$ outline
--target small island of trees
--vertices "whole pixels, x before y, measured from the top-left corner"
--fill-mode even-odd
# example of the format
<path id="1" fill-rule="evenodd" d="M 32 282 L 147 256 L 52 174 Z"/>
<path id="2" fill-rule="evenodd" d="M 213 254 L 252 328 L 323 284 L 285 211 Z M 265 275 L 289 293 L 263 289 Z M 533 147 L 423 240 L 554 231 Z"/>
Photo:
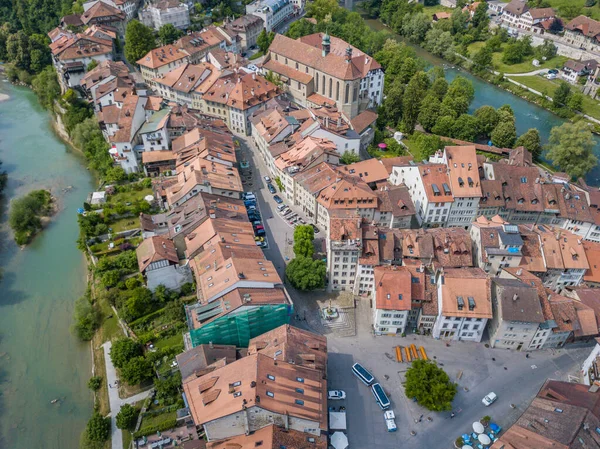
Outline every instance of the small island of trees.
<path id="1" fill-rule="evenodd" d="M 37 190 L 31 192 L 25 196 L 12 201 L 10 209 L 9 220 L 9 224 L 13 231 L 15 240 L 18 245 L 25 245 L 29 243 L 38 232 L 42 229 L 43 225 L 42 217 L 47 217 L 52 213 L 53 207 L 53 200 L 49 191 L 45 190 Z"/>

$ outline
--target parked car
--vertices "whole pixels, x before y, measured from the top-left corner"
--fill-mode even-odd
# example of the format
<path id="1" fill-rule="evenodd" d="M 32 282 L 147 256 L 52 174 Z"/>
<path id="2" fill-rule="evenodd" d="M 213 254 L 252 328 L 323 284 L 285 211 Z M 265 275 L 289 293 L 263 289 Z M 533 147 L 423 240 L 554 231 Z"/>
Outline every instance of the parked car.
<path id="1" fill-rule="evenodd" d="M 256 197 L 253 192 L 246 192 L 242 194 L 242 198 L 248 200 L 256 200 Z"/>
<path id="2" fill-rule="evenodd" d="M 260 225 L 254 225 L 254 229 L 255 231 L 258 230 L 264 230 L 264 226 L 259 224 Z"/>
<path id="3" fill-rule="evenodd" d="M 264 241 L 264 237 L 255 236 L 254 240 L 257 242 L 261 242 Z"/>
<path id="4" fill-rule="evenodd" d="M 283 200 L 278 195 L 274 195 L 273 198 L 277 204 L 282 204 L 283 202 Z"/>
<path id="5" fill-rule="evenodd" d="M 547 79 L 549 80 L 553 80 L 557 78 L 557 74 L 555 73 L 548 73 L 546 76 Z"/>
<path id="6" fill-rule="evenodd" d="M 490 392 L 489 394 L 485 396 L 482 400 L 482 402 L 485 406 L 489 406 L 497 400 L 497 396 L 494 392 Z"/>
<path id="7" fill-rule="evenodd" d="M 559 73 L 558 69 L 550 69 L 549 71 L 548 69 L 548 74 L 557 74 Z"/>
<path id="8" fill-rule="evenodd" d="M 267 243 L 264 241 L 260 242 L 256 242 L 258 247 L 265 248 L 267 247 Z"/>
<path id="9" fill-rule="evenodd" d="M 262 225 L 262 222 L 259 220 L 255 220 L 254 222 L 253 220 L 253 225 Z"/>
<path id="10" fill-rule="evenodd" d="M 274 188 L 273 184 L 269 183 L 268 182 L 267 187 L 271 194 L 275 194 L 276 193 L 276 189 Z"/>
<path id="11" fill-rule="evenodd" d="M 329 391 L 328 392 L 328 399 L 331 400 L 342 400 L 346 398 L 346 394 L 344 391 L 340 390 L 331 390 Z"/>
<path id="12" fill-rule="evenodd" d="M 300 217 L 299 222 L 304 225 L 305 224 L 307 223 L 301 218 Z"/>
<path id="13" fill-rule="evenodd" d="M 278 211 L 280 211 L 280 212 L 286 209 L 288 206 L 284 204 L 281 204 L 277 206 Z"/>
<path id="14" fill-rule="evenodd" d="M 388 432 L 393 432 L 397 431 L 397 427 L 395 423 L 395 415 L 393 411 L 392 410 L 388 410 L 384 412 L 384 418 Z"/>
<path id="15" fill-rule="evenodd" d="M 317 234 L 321 231 L 313 224 L 311 224 L 312 229 L 313 227 L 314 233 L 315 234 Z"/>
<path id="16" fill-rule="evenodd" d="M 268 183 L 271 183 L 271 178 L 268 176 L 264 176 L 264 180 Z"/>

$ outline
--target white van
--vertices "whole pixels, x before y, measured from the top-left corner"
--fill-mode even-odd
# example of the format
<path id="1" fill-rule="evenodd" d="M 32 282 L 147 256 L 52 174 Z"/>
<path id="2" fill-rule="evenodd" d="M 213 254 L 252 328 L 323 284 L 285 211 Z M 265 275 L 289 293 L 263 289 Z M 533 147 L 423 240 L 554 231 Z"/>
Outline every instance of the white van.
<path id="1" fill-rule="evenodd" d="M 497 400 L 497 396 L 494 392 L 490 392 L 489 394 L 485 396 L 482 400 L 482 403 L 486 406 L 490 406 L 491 404 Z"/>

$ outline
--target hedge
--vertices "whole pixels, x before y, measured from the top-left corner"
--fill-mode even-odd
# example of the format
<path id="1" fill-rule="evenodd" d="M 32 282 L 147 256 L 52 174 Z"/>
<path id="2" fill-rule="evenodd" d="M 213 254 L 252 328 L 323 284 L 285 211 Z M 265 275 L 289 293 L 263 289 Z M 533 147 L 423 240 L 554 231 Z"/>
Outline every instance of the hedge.
<path id="1" fill-rule="evenodd" d="M 153 434 L 159 431 L 164 431 L 172 429 L 176 427 L 177 423 L 177 419 L 172 419 L 163 423 L 159 425 L 148 427 L 143 428 L 133 434 L 133 437 L 136 439 L 148 435 Z"/>

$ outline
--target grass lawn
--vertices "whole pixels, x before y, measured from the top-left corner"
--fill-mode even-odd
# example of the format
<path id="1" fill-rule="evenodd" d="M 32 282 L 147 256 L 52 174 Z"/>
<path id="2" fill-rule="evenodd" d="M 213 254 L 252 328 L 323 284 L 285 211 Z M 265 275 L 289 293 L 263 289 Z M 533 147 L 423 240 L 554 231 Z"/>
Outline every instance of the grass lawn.
<path id="1" fill-rule="evenodd" d="M 108 226 L 112 229 L 113 234 L 127 230 L 139 228 L 139 219 L 136 217 L 127 217 L 120 219 L 113 223 Z"/>
<path id="2" fill-rule="evenodd" d="M 125 449 L 129 449 L 131 445 L 132 441 L 132 434 L 131 432 L 127 430 L 123 430 L 122 432 L 122 436 L 123 448 Z"/>
<path id="3" fill-rule="evenodd" d="M 492 58 L 492 62 L 495 70 L 506 74 L 517 73 L 525 73 L 541 69 L 561 68 L 568 58 L 564 56 L 556 56 L 550 60 L 544 61 L 539 61 L 542 63 L 537 67 L 532 64 L 534 57 L 530 57 L 524 62 L 512 65 L 508 65 L 502 62 L 502 52 L 494 52 Z M 485 42 L 474 42 L 468 46 L 469 55 L 472 57 L 485 45 Z"/>
<path id="4" fill-rule="evenodd" d="M 600 9 L 597 5 L 588 8 L 584 7 L 585 3 L 585 0 L 547 0 L 547 2 L 552 8 L 559 9 L 564 6 L 570 6 L 574 5 L 580 7 L 579 14 L 583 15 L 587 15 L 588 12 L 591 18 L 595 20 L 600 20 Z M 563 21 L 566 24 L 569 20 L 568 21 L 565 17 Z M 560 16 L 560 10 L 559 13 Z"/>
<path id="5" fill-rule="evenodd" d="M 147 188 L 139 191 L 133 190 L 126 192 L 119 193 L 107 196 L 107 202 L 113 204 L 121 203 L 124 204 L 128 203 L 132 203 L 139 200 L 143 200 L 146 195 L 152 195 L 152 188 Z"/>
<path id="6" fill-rule="evenodd" d="M 426 14 L 430 17 L 432 17 L 434 13 L 442 12 L 446 12 L 450 14 L 452 14 L 453 10 L 452 8 L 448 8 L 440 5 L 435 5 L 431 6 L 427 6 L 423 8 L 423 12 Z"/>
<path id="7" fill-rule="evenodd" d="M 171 412 L 169 412 L 157 415 L 147 415 L 143 417 L 141 424 L 140 430 L 149 427 L 158 426 L 164 423 L 177 418 L 176 410 Z"/>
<path id="8" fill-rule="evenodd" d="M 517 77 L 512 79 L 540 92 L 543 92 L 552 97 L 555 91 L 559 85 L 558 80 L 549 80 L 541 76 L 533 75 L 535 76 Z M 582 112 L 595 118 L 600 119 L 600 103 L 585 94 L 583 97 Z M 572 90 L 576 89 L 572 85 Z"/>
<path id="9" fill-rule="evenodd" d="M 181 334 L 177 334 L 166 338 L 153 341 L 154 346 L 158 349 L 167 349 L 167 348 L 179 345 L 183 348 L 183 337 Z"/>

